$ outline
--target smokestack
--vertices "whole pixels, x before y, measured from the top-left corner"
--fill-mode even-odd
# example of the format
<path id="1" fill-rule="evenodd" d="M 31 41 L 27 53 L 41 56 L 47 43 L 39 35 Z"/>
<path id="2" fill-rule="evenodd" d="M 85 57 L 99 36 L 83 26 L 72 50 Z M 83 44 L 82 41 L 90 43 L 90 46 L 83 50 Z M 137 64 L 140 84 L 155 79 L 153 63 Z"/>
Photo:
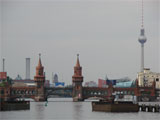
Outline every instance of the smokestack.
<path id="1" fill-rule="evenodd" d="M 5 72 L 5 59 L 3 57 L 3 72 Z"/>
<path id="2" fill-rule="evenodd" d="M 30 80 L 30 58 L 26 58 L 26 79 Z"/>

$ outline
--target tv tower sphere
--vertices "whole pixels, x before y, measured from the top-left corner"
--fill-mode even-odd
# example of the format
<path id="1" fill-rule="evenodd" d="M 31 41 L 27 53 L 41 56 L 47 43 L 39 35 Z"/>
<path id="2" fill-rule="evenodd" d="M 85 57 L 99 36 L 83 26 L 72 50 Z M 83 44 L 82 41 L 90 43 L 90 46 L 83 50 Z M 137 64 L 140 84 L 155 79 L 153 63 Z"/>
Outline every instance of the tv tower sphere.
<path id="1" fill-rule="evenodd" d="M 141 44 L 142 46 L 147 40 L 147 39 L 144 34 L 145 30 L 144 32 L 144 28 L 141 28 L 141 33 L 138 40 Z"/>

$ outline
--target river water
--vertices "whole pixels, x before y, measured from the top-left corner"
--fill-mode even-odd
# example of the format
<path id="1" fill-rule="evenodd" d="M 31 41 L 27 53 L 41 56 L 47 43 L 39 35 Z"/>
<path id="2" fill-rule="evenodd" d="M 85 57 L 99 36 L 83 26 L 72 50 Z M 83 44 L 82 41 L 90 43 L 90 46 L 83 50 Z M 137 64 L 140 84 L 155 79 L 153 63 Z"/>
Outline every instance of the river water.
<path id="1" fill-rule="evenodd" d="M 159 120 L 160 118 L 160 113 L 141 112 L 135 113 L 115 113 L 97 112 L 93 112 L 91 106 L 91 102 L 72 102 L 72 99 L 70 98 L 51 98 L 53 99 L 49 99 L 48 106 L 45 106 L 45 102 L 31 102 L 30 106 L 30 110 L 13 111 L 1 112 L 0 113 L 0 120 Z"/>

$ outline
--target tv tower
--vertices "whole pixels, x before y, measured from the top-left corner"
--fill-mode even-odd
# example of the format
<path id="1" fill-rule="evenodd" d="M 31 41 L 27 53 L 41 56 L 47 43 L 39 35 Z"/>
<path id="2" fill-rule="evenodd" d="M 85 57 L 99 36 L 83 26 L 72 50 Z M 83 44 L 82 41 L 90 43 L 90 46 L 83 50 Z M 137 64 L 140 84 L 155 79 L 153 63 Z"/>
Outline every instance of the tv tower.
<path id="1" fill-rule="evenodd" d="M 145 37 L 144 23 L 144 16 L 143 11 L 144 13 L 143 9 L 144 10 L 143 0 L 142 1 L 142 14 L 141 18 L 142 16 L 141 21 L 142 23 L 141 24 L 140 37 L 139 35 L 138 41 L 140 42 L 141 46 L 141 72 L 143 72 L 144 68 L 144 44 L 147 40 L 146 35 Z"/>

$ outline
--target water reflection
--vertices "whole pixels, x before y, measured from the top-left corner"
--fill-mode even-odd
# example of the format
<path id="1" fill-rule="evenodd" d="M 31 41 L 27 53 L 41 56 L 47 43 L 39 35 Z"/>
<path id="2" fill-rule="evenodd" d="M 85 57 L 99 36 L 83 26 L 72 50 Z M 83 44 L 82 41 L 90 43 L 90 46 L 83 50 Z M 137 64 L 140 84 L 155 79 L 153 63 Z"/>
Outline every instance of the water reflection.
<path id="1" fill-rule="evenodd" d="M 83 115 L 82 104 L 83 106 L 82 102 L 73 102 L 73 119 L 78 120 L 82 120 L 82 113 Z"/>
<path id="2" fill-rule="evenodd" d="M 45 114 L 44 113 L 45 107 L 44 102 L 37 102 L 39 103 L 35 103 L 34 114 L 35 112 L 35 118 L 37 119 L 41 119 L 41 120 L 45 119 Z"/>

